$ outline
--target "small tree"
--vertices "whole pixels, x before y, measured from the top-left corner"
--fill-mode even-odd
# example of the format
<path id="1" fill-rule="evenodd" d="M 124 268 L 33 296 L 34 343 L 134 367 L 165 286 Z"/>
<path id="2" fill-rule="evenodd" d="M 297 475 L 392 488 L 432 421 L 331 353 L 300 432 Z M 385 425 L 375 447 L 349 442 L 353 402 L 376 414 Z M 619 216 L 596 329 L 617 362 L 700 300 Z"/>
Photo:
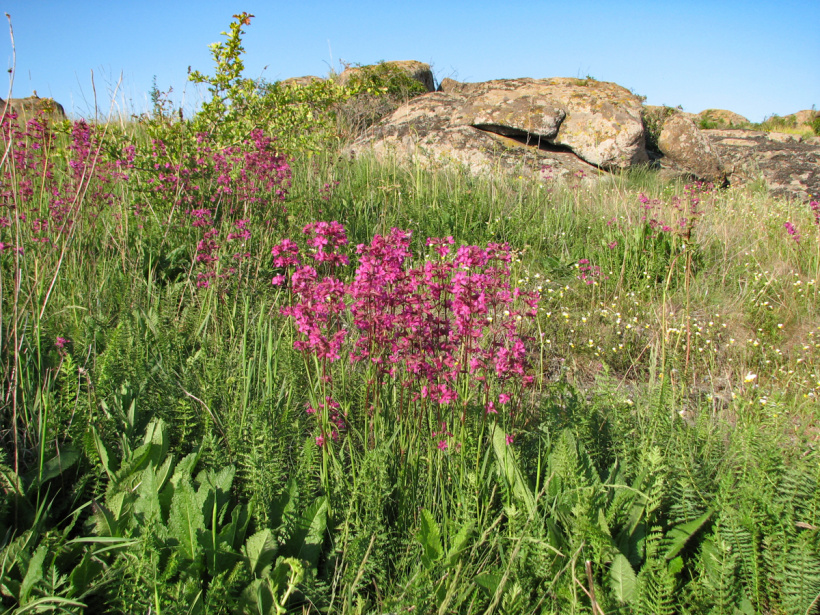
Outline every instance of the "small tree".
<path id="1" fill-rule="evenodd" d="M 256 95 L 256 86 L 253 81 L 242 77 L 244 66 L 242 55 L 244 51 L 241 38 L 244 33 L 242 26 L 249 25 L 254 15 L 244 12 L 233 16 L 234 20 L 230 25 L 230 32 L 221 32 L 228 39 L 223 43 L 218 42 L 209 45 L 215 64 L 215 75 L 209 76 L 195 70 L 189 73 L 189 81 L 200 84 L 207 84 L 212 99 L 204 103 L 194 122 L 203 130 L 222 136 L 235 139 L 236 121 L 242 118 L 243 113 Z"/>

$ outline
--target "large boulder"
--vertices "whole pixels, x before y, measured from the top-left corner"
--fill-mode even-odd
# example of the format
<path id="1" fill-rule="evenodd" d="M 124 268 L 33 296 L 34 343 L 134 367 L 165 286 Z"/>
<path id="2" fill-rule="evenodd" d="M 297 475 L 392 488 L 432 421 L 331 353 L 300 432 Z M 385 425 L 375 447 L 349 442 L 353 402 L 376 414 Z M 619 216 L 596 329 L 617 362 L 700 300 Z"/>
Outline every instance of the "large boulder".
<path id="1" fill-rule="evenodd" d="M 794 122 L 798 127 L 802 125 L 811 125 L 815 119 L 820 115 L 820 113 L 814 110 L 802 110 L 795 113 L 784 116 L 784 119 L 789 119 L 794 118 Z"/>
<path id="2" fill-rule="evenodd" d="M 729 180 L 733 185 L 764 179 L 772 193 L 779 196 L 804 200 L 820 194 L 820 142 L 815 138 L 803 140 L 794 135 L 737 129 L 703 131 L 722 161 Z"/>
<path id="3" fill-rule="evenodd" d="M 471 107 L 479 109 L 493 107 L 495 116 L 507 115 L 507 121 L 513 121 L 516 116 L 527 116 L 521 120 L 532 122 L 538 114 L 548 115 L 544 120 L 549 127 L 556 121 L 561 125 L 555 135 L 546 137 L 549 144 L 567 147 L 588 163 L 606 169 L 622 169 L 648 160 L 645 148 L 640 99 L 628 90 L 616 84 L 588 79 L 560 78 L 542 79 L 522 78 L 497 80 L 478 83 L 459 83 L 449 79 L 442 82 L 442 91 L 467 97 Z M 564 114 L 564 119 L 556 119 L 559 114 Z M 469 114 L 465 114 L 465 120 L 469 120 Z"/>
<path id="4" fill-rule="evenodd" d="M 658 146 L 661 153 L 681 172 L 693 175 L 700 179 L 715 182 L 720 182 L 725 178 L 721 160 L 708 139 L 697 126 L 693 120 L 680 114 L 673 114 L 664 121 L 658 140 Z"/>
<path id="5" fill-rule="evenodd" d="M 325 81 L 323 78 L 311 75 L 294 77 L 285 79 L 280 82 L 280 85 L 286 87 L 303 87 L 312 85 L 312 84 Z"/>
<path id="6" fill-rule="evenodd" d="M 622 169 L 649 160 L 645 151 L 640 100 L 626 89 L 611 83 L 586 80 L 556 78 L 552 79 L 514 79 L 464 84 L 446 78 L 441 85 L 441 91 L 420 96 L 399 108 L 354 143 L 352 151 L 371 149 L 378 152 L 389 149 L 400 155 L 448 156 L 464 163 L 476 172 L 496 166 L 525 167 L 523 174 L 545 166 L 552 167 L 551 176 L 567 173 L 594 174 L 597 168 L 608 170 Z"/>
<path id="7" fill-rule="evenodd" d="M 750 124 L 749 120 L 743 116 L 728 110 L 718 109 L 707 109 L 697 114 L 696 122 L 700 125 L 710 126 L 712 128 L 729 128 L 747 126 Z"/>
<path id="8" fill-rule="evenodd" d="M 545 140 L 540 146 L 536 143 L 527 144 L 526 139 L 515 138 L 462 123 L 454 123 L 453 118 L 463 112 L 467 97 L 437 92 L 417 97 L 401 107 L 349 147 L 349 153 L 356 155 L 370 151 L 379 159 L 391 158 L 401 161 L 408 161 L 430 167 L 439 167 L 456 162 L 475 175 L 489 174 L 498 171 L 539 179 L 559 178 L 569 174 L 581 177 L 594 175 L 599 171 L 567 150 L 548 146 Z"/>
<path id="9" fill-rule="evenodd" d="M 32 96 L 24 98 L 12 98 L 7 101 L 9 109 L 18 115 L 18 121 L 25 122 L 36 117 L 42 117 L 54 121 L 59 121 L 67 119 L 65 111 L 62 105 L 50 98 L 40 98 L 35 92 Z M 0 113 L 6 106 L 6 101 L 0 100 Z"/>
<path id="10" fill-rule="evenodd" d="M 379 75 L 383 73 L 389 76 L 390 73 L 402 73 L 421 84 L 427 92 L 435 91 L 434 78 L 429 64 L 412 60 L 405 61 L 389 61 L 378 64 L 346 68 L 338 77 L 337 82 L 341 85 L 348 85 L 352 80 L 365 78 L 368 73 Z"/>

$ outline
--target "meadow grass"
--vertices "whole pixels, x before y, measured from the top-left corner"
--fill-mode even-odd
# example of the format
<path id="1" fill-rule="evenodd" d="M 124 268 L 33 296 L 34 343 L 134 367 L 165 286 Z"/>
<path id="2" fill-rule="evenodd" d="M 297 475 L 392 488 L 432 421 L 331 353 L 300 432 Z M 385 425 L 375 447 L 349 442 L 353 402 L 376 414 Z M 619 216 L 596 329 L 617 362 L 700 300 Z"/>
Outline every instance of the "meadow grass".
<path id="1" fill-rule="evenodd" d="M 4 606 L 12 611 L 34 603 L 64 610 L 220 612 L 224 611 L 437 612 L 703 612 L 725 607 L 751 611 L 811 612 L 817 593 L 817 457 L 820 331 L 817 308 L 819 226 L 809 204 L 774 200 L 761 191 L 669 183 L 648 169 L 573 183 L 534 183 L 512 176 L 472 177 L 458 168 L 427 169 L 329 153 L 284 160 L 249 142 L 239 150 L 207 150 L 215 162 L 187 168 L 145 136 L 120 133 L 114 141 L 77 127 L 29 156 L 7 157 L 3 246 L 4 462 Z M 305 249 L 303 227 L 318 220 L 342 222 L 349 243 L 337 246 L 353 262 L 334 273 L 344 285 L 353 281 L 356 246 L 397 228 L 412 232 L 409 265 L 431 262 L 425 238 L 452 237 L 453 247 L 509 244 L 509 285 L 538 295 L 537 309 L 518 330 L 527 342 L 524 389 L 509 379 L 481 390 L 512 393 L 512 412 L 490 413 L 472 396 L 467 372 L 453 380 L 464 405 L 409 400 L 410 371 L 395 379 L 376 369 L 294 348 L 302 334 L 279 308 L 300 304 L 288 285 L 271 286 L 271 277 L 290 272 L 274 264 L 271 248 L 290 237 Z M 356 331 L 344 299 L 326 325 Z M 253 163 L 272 181 L 266 188 L 240 170 Z M 124 157 L 110 158 L 115 143 Z"/>
<path id="2" fill-rule="evenodd" d="M 817 451 L 820 384 L 820 205 L 772 198 L 762 185 L 726 189 L 664 178 L 648 168 L 561 183 L 496 174 L 475 178 L 453 164 L 434 168 L 342 156 L 337 148 L 316 148 L 308 124 L 296 137 L 273 141 L 238 117 L 206 133 L 196 121 L 106 125 L 29 123 L 25 129 L 5 120 L 0 221 L 0 336 L 4 389 L 0 438 L 0 602 L 5 612 L 284 613 L 817 613 L 820 590 L 820 465 Z"/>

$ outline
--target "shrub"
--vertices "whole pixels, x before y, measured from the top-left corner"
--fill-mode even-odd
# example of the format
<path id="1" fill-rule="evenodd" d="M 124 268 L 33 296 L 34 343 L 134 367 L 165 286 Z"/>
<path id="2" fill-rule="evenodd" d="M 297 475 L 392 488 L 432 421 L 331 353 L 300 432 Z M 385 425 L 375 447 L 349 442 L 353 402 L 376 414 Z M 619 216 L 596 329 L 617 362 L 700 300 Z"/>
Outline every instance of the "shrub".
<path id="1" fill-rule="evenodd" d="M 641 114 L 641 118 L 643 122 L 647 149 L 657 152 L 659 151 L 659 147 L 658 143 L 665 121 L 678 111 L 673 108 L 664 106 L 649 110 L 645 107 L 642 107 Z"/>
<path id="2" fill-rule="evenodd" d="M 349 97 L 336 108 L 339 133 L 348 138 L 354 138 L 413 97 L 426 93 L 425 87 L 399 66 L 381 61 L 374 65 L 354 67 L 345 85 L 350 93 Z"/>

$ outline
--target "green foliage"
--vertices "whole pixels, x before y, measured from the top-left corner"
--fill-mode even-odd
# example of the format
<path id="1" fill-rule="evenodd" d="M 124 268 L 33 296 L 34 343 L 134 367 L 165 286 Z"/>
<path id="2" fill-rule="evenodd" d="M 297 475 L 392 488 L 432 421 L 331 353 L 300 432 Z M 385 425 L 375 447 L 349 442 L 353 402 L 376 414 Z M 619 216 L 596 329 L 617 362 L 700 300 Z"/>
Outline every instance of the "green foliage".
<path id="1" fill-rule="evenodd" d="M 648 168 L 582 186 L 470 175 L 455 167 L 434 171 L 338 157 L 338 142 L 421 89 L 415 81 L 383 64 L 362 68 L 344 88 L 330 79 L 305 85 L 254 83 L 242 77 L 242 30 L 252 16 L 241 13 L 213 50 L 215 75 L 191 74 L 212 96 L 195 119 L 177 122 L 155 84 L 153 116 L 126 130 L 111 128 L 94 143 L 101 163 L 119 161 L 129 177 L 115 188 L 99 177 L 83 180 L 88 194 L 109 193 L 108 202 L 81 197 L 71 232 L 45 241 L 16 212 L 46 217 L 52 192 L 42 191 L 30 202 L 8 201 L 0 251 L 0 375 L 5 383 L 0 408 L 0 602 L 3 612 L 336 613 L 590 613 L 615 613 L 816 613 L 820 591 L 820 466 L 816 452 L 818 313 L 814 213 L 754 192 L 706 192 L 664 182 Z M 404 404 L 401 387 L 385 387 L 374 400 L 372 382 L 383 376 L 375 364 L 337 380 L 309 379 L 311 367 L 293 346 L 296 330 L 280 313 L 289 293 L 272 285 L 271 246 L 286 237 L 296 239 L 308 221 L 344 221 L 353 246 L 395 227 L 413 230 L 413 241 L 453 235 L 457 246 L 509 241 L 514 247 L 513 274 L 520 286 L 542 292 L 537 320 L 527 343 L 535 380 L 512 415 L 495 418 L 454 405 L 438 408 L 453 433 L 445 450 L 436 445 L 437 420 L 410 422 L 380 410 Z M 293 182 L 283 211 L 269 207 L 275 189 L 250 200 L 236 191 L 253 148 L 247 138 L 258 127 L 279 138 L 271 147 L 293 156 Z M 326 390 L 339 400 L 346 424 L 337 439 L 318 446 L 305 407 Z M 203 232 L 188 211 L 212 208 L 214 287 L 197 286 Z M 54 135 L 46 148 L 60 187 L 72 182 L 69 132 Z M 8 155 L 2 170 L 11 196 L 30 184 L 13 184 L 25 169 Z M 194 162 L 206 150 L 240 159 L 224 167 Z M 675 226 L 669 211 L 684 204 L 687 219 L 697 199 L 698 221 Z M 601 269 L 593 285 L 579 279 L 581 258 Z M 781 236 L 785 216 L 805 235 L 799 245 Z M 651 139 L 673 109 L 644 119 Z M 234 235 L 241 219 L 253 233 L 241 242 Z M 25 251 L 11 250 L 19 229 Z M 675 228 L 660 232 L 652 218 Z"/>
<path id="2" fill-rule="evenodd" d="M 350 139 L 357 137 L 369 127 L 415 96 L 426 93 L 426 88 L 401 67 L 391 63 L 381 62 L 374 65 L 347 67 L 348 76 L 344 87 L 349 94 L 346 100 L 339 103 L 335 108 L 338 130 L 343 138 Z"/>
<path id="3" fill-rule="evenodd" d="M 678 111 L 674 108 L 665 106 L 650 110 L 642 106 L 641 113 L 641 118 L 643 123 L 647 149 L 656 152 L 660 152 L 658 143 L 663 127 L 664 122 Z"/>
<path id="4" fill-rule="evenodd" d="M 206 132 L 218 132 L 221 142 L 230 143 L 237 130 L 241 131 L 248 114 L 249 106 L 255 99 L 255 84 L 251 81 L 243 78 L 244 63 L 242 57 L 244 50 L 242 43 L 243 26 L 249 25 L 254 16 L 245 12 L 233 16 L 235 21 L 231 22 L 228 32 L 221 32 L 227 38 L 224 43 L 219 42 L 209 45 L 215 66 L 213 75 L 206 75 L 196 70 L 189 73 L 189 80 L 198 84 L 205 84 L 212 98 L 205 102 L 197 115 L 195 124 Z"/>
<path id="5" fill-rule="evenodd" d="M 349 69 L 352 73 L 347 81 L 346 86 L 357 94 L 363 94 L 381 96 L 386 96 L 406 101 L 408 99 L 426 92 L 424 86 L 410 75 L 407 71 L 393 64 L 382 61 L 373 65 L 359 66 Z"/>
<path id="6" fill-rule="evenodd" d="M 289 153 L 313 154 L 337 147 L 340 141 L 337 116 L 339 107 L 356 93 L 351 88 L 341 86 L 331 80 L 318 80 L 304 85 L 289 84 L 282 82 L 269 83 L 262 81 L 257 84 L 258 97 L 253 114 L 258 124 L 277 137 L 277 146 Z"/>

